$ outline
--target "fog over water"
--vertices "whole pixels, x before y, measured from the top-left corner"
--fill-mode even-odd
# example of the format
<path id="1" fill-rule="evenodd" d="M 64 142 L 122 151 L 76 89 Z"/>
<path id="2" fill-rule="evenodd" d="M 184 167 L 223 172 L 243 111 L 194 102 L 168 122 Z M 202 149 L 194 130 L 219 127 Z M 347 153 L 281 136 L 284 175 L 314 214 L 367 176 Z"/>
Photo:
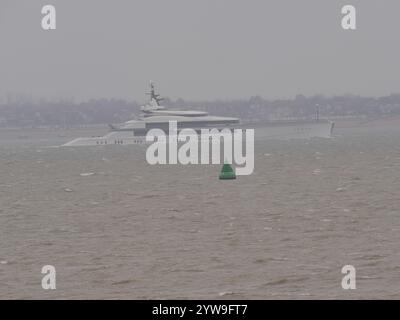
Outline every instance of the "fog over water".
<path id="1" fill-rule="evenodd" d="M 357 29 L 349 31 L 341 27 L 343 1 L 296 0 L 159 0 L 155 1 L 51 0 L 57 11 L 57 30 L 43 31 L 41 27 L 43 1 L 0 0 L 0 299 L 353 299 L 358 298 L 399 299 L 400 183 L 400 45 L 398 40 L 400 1 L 351 0 L 357 11 Z M 150 79 L 155 81 L 156 92 L 167 98 L 162 102 L 169 108 L 203 111 L 186 113 L 187 118 L 204 115 L 241 118 L 240 128 L 255 128 L 254 173 L 227 181 L 219 180 L 221 165 L 150 165 L 146 159 L 147 145 L 121 145 L 138 138 L 121 123 L 139 117 Z M 92 143 L 111 129 L 128 134 L 129 138 L 112 138 L 107 146 L 104 138 L 93 147 L 61 147 L 79 136 Z M 43 290 L 41 269 L 46 265 L 55 266 L 57 276 L 57 290 Z M 357 290 L 343 290 L 341 270 L 346 264 L 356 267 Z M 272 137 L 327 136 L 334 127 L 331 138 L 276 140 Z M 157 108 L 146 108 L 148 117 Z"/>

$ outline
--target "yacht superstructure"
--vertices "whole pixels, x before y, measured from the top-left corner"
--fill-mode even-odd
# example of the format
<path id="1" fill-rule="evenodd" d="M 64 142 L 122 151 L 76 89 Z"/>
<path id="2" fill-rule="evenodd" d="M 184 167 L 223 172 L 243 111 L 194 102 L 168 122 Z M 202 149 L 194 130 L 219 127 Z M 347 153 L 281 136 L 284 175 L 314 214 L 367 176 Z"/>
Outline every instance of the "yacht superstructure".
<path id="1" fill-rule="evenodd" d="M 139 119 L 128 121 L 117 126 L 111 126 L 113 131 L 133 131 L 136 136 L 144 135 L 151 129 L 156 128 L 168 131 L 169 121 L 177 121 L 178 130 L 186 128 L 199 129 L 209 127 L 216 128 L 225 127 L 239 123 L 239 119 L 231 117 L 212 116 L 203 111 L 183 110 L 170 110 L 159 104 L 164 99 L 155 93 L 154 84 L 150 81 L 150 101 L 145 105 L 141 107 L 142 114 Z"/>

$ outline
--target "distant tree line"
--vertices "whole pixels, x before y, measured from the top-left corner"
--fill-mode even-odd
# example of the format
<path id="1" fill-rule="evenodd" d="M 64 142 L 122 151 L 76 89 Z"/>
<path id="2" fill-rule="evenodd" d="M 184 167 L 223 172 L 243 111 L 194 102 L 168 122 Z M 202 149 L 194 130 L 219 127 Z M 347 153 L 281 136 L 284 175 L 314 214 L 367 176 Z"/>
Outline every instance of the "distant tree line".
<path id="1" fill-rule="evenodd" d="M 272 101 L 256 96 L 246 100 L 236 100 L 196 102 L 185 101 L 181 99 L 175 100 L 165 99 L 164 103 L 166 107 L 174 108 L 202 110 L 210 112 L 211 114 L 238 117 L 246 121 L 265 121 L 279 119 L 311 119 L 316 117 L 317 109 L 321 118 L 374 118 L 396 116 L 400 116 L 400 93 L 383 97 L 375 98 L 350 95 L 327 97 L 320 95 L 309 97 L 298 95 L 294 99 L 276 100 Z M 130 102 L 118 99 L 93 99 L 85 102 L 77 103 L 71 100 L 61 100 L 55 101 L 24 99 L 14 97 L 0 103 L 0 127 L 28 127 L 51 126 L 67 127 L 109 123 L 118 123 L 138 117 L 140 113 L 140 105 L 136 102 Z"/>

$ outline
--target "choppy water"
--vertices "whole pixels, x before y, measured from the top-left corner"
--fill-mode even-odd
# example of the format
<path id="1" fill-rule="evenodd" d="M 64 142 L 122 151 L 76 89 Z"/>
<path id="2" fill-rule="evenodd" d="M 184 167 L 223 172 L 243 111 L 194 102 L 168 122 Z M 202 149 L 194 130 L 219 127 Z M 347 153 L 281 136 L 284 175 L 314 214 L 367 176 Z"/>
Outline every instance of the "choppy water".
<path id="1" fill-rule="evenodd" d="M 58 137 L 54 132 L 49 140 L 44 132 L 26 132 L 30 139 L 16 139 L 13 133 L 2 133 L 0 143 L 0 298 L 68 298 L 77 299 L 96 298 L 117 299 L 144 298 L 245 299 L 306 298 L 400 298 L 400 129 L 337 129 L 335 139 L 290 142 L 258 141 L 255 148 L 256 153 L 255 172 L 250 176 L 241 176 L 235 181 L 218 181 L 220 166 L 149 166 L 145 160 L 145 146 L 113 146 L 90 148 L 46 148 L 42 147 L 68 141 L 69 137 Z M 341 268 L 348 264 L 355 265 L 357 272 L 357 290 L 346 291 L 341 288 Z M 41 267 L 50 264 L 57 269 L 57 289 L 46 291 L 41 288 Z"/>

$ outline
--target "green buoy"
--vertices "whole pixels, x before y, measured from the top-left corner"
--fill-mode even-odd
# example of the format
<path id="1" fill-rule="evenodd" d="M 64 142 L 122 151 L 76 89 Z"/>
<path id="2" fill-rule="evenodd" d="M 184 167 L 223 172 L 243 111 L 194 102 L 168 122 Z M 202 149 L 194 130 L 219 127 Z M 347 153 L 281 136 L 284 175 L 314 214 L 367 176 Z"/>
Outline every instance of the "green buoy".
<path id="1" fill-rule="evenodd" d="M 236 175 L 234 170 L 230 164 L 226 163 L 225 163 L 222 168 L 221 172 L 219 176 L 220 181 L 221 180 L 236 179 Z"/>

